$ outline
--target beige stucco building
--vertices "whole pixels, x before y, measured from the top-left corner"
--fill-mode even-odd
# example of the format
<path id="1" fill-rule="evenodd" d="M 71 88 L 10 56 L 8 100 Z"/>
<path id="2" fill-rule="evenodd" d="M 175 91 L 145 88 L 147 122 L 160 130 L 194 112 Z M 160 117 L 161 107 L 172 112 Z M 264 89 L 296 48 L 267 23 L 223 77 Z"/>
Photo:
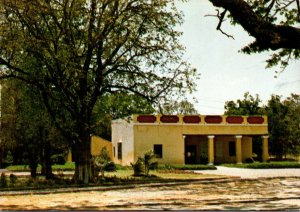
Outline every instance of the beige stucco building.
<path id="1" fill-rule="evenodd" d="M 243 163 L 248 158 L 252 158 L 252 140 L 253 136 L 262 136 L 262 153 L 263 161 L 268 160 L 268 121 L 266 116 L 237 116 L 185 115 L 133 115 L 131 121 L 125 120 L 115 120 L 112 124 L 112 146 L 114 162 L 123 165 L 129 165 L 134 162 L 147 151 L 154 150 L 160 164 L 213 164 L 218 162 L 223 163 Z"/>

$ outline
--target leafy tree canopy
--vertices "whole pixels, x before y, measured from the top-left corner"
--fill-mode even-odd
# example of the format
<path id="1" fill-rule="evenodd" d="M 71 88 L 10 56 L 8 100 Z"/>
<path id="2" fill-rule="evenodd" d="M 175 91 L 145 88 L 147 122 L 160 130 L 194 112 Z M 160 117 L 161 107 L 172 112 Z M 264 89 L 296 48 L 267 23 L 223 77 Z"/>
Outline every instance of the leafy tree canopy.
<path id="1" fill-rule="evenodd" d="M 260 115 L 264 114 L 264 111 L 262 110 L 261 101 L 258 94 L 254 97 L 248 92 L 247 91 L 244 95 L 244 99 L 240 100 L 239 98 L 236 102 L 232 101 L 228 101 L 226 102 L 224 107 L 225 109 L 225 115 Z"/>
<path id="2" fill-rule="evenodd" d="M 161 109 L 159 110 L 164 114 L 198 114 L 198 111 L 197 111 L 192 103 L 185 99 L 186 100 L 176 101 L 176 100 L 172 102 L 165 103 Z"/>
<path id="3" fill-rule="evenodd" d="M 94 110 L 92 119 L 93 119 L 92 123 L 94 123 L 92 127 L 93 134 L 98 135 L 107 140 L 111 140 L 111 121 L 115 119 L 124 118 L 130 117 L 133 114 L 151 114 L 155 112 L 155 110 L 149 102 L 145 99 L 135 94 L 130 94 L 122 92 L 123 93 L 116 93 L 102 96 L 97 102 Z"/>
<path id="4" fill-rule="evenodd" d="M 16 78 L 38 88 L 42 95 L 46 107 L 54 122 L 71 144 L 76 166 L 75 178 L 86 183 L 92 179 L 90 157 L 90 138 L 92 122 L 92 116 L 95 105 L 99 98 L 107 94 L 125 91 L 139 95 L 151 102 L 158 103 L 170 95 L 181 95 L 194 90 L 196 73 L 182 58 L 184 48 L 178 43 L 181 33 L 173 28 L 182 22 L 182 15 L 176 8 L 173 0 L 150 1 L 146 0 L 105 0 L 101 1 L 93 0 L 60 0 L 56 1 L 42 0 L 31 1 L 27 0 L 0 0 L 0 64 L 1 78 Z"/>
<path id="5" fill-rule="evenodd" d="M 275 65 L 280 65 L 283 70 L 291 59 L 296 60 L 300 58 L 300 30 L 299 26 L 300 22 L 300 7 L 299 0 L 266 0 L 262 1 L 252 0 L 209 0 L 214 6 L 223 8 L 224 10 L 217 15 L 220 21 L 217 29 L 221 30 L 221 25 L 224 20 L 227 10 L 230 14 L 230 17 L 233 24 L 239 23 L 249 34 L 255 38 L 255 41 L 242 49 L 243 52 L 247 54 L 261 52 L 267 50 L 274 50 L 274 52 L 270 59 L 267 60 L 267 67 L 271 67 Z"/>
<path id="6" fill-rule="evenodd" d="M 0 144 L 6 144 L 2 149 L 10 150 L 13 155 L 13 162 L 17 164 L 28 164 L 32 168 L 38 164 L 38 163 L 42 165 L 42 171 L 48 178 L 52 177 L 51 164 L 51 156 L 58 152 L 62 159 L 67 148 L 65 139 L 61 136 L 60 132 L 54 127 L 50 120 L 45 107 L 41 101 L 40 94 L 37 90 L 31 88 L 25 84 L 10 78 L 9 80 L 2 81 L 1 118 Z M 32 169 L 32 175 L 35 176 L 35 171 Z"/>

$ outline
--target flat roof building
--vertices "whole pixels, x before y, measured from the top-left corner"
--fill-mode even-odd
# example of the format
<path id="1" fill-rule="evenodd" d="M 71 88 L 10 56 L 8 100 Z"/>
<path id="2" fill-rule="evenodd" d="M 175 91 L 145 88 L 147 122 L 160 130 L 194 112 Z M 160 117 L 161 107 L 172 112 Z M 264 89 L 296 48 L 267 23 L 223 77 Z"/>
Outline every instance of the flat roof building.
<path id="1" fill-rule="evenodd" d="M 129 165 L 134 162 L 147 151 L 152 150 L 157 155 L 157 159 L 160 164 L 203 164 L 226 163 L 244 163 L 248 158 L 252 158 L 252 137 L 257 136 L 262 136 L 262 161 L 268 161 L 268 121 L 266 116 L 227 116 L 205 115 L 133 115 L 130 120 L 114 120 L 112 123 L 112 146 L 114 162 L 123 165 Z"/>

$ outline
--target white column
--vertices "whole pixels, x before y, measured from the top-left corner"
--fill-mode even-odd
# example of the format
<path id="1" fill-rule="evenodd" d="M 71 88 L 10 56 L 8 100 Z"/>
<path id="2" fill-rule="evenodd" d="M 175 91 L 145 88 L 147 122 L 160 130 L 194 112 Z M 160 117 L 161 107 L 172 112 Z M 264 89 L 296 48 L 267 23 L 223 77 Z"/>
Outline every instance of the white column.
<path id="1" fill-rule="evenodd" d="M 242 137 L 241 135 L 237 135 L 236 137 L 235 135 L 236 141 L 236 162 L 237 164 L 241 164 L 242 162 Z"/>
<path id="2" fill-rule="evenodd" d="M 269 136 L 262 136 L 263 139 L 262 144 L 262 160 L 263 162 L 267 162 L 268 158 L 269 160 L 268 147 L 268 140 Z"/>
<path id="3" fill-rule="evenodd" d="M 214 138 L 215 136 L 213 135 L 207 136 L 208 138 L 208 165 L 213 165 L 214 163 Z"/>

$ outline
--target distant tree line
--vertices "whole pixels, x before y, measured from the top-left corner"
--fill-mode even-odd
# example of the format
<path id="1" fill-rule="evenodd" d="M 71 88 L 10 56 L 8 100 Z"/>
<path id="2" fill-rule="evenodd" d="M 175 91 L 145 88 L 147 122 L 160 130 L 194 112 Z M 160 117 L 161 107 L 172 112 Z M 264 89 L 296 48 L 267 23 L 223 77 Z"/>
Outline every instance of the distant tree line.
<path id="1" fill-rule="evenodd" d="M 236 101 L 229 101 L 225 103 L 225 115 L 264 115 L 268 116 L 269 138 L 269 152 L 271 155 L 276 157 L 276 159 L 281 160 L 289 155 L 298 156 L 300 152 L 300 95 L 295 94 L 291 94 L 291 96 L 285 99 L 278 95 L 272 95 L 270 100 L 268 101 L 267 105 L 261 105 L 261 101 L 259 95 L 253 96 L 248 93 L 244 93 L 244 99 L 240 99 Z M 255 138 L 254 141 L 253 151 L 260 156 L 261 152 L 260 138 Z"/>

